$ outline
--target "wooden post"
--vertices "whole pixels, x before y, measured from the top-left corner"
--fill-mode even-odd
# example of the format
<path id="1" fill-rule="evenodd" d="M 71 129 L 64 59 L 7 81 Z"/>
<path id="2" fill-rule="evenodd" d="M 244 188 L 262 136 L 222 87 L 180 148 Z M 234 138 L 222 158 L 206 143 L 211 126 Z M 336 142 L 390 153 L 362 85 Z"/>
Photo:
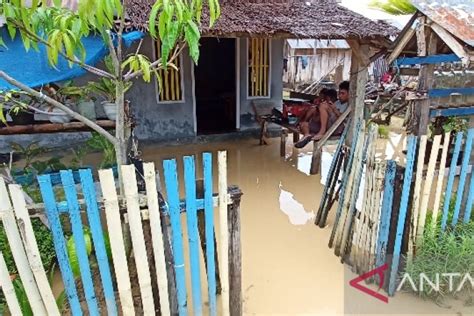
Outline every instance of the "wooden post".
<path id="1" fill-rule="evenodd" d="M 242 194 L 238 188 L 234 187 L 229 187 L 229 193 L 231 193 L 232 203 L 228 205 L 228 209 L 229 249 L 229 284 L 230 306 L 230 316 L 241 316 L 243 312 L 242 309 L 242 274 L 241 251 L 240 224 L 240 203 Z"/>
<path id="2" fill-rule="evenodd" d="M 364 119 L 364 109 L 365 89 L 368 78 L 368 70 L 367 68 L 370 63 L 369 56 L 369 46 L 353 40 L 347 40 L 352 50 L 352 56 L 350 79 L 350 89 L 349 93 L 350 97 L 349 102 L 349 106 L 353 109 L 351 113 L 352 118 L 351 122 L 352 126 L 346 141 L 347 146 L 351 144 L 353 140 L 353 135 L 355 135 L 357 122 Z"/>
<path id="3" fill-rule="evenodd" d="M 280 155 L 281 157 L 285 157 L 286 155 L 286 143 L 288 134 L 288 130 L 286 128 L 282 128 L 281 135 L 280 151 Z"/>

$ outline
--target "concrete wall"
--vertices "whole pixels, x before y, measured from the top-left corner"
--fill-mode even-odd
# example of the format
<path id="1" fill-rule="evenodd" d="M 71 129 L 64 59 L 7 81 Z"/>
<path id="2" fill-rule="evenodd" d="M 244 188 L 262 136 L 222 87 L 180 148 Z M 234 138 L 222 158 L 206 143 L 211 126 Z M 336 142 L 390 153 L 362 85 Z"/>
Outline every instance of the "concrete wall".
<path id="1" fill-rule="evenodd" d="M 131 101 L 132 111 L 136 119 L 136 126 L 135 133 L 138 138 L 147 142 L 176 140 L 195 136 L 193 96 L 192 69 L 193 65 L 186 50 L 182 58 L 183 81 L 185 98 L 182 103 L 157 103 L 157 90 L 155 82 L 146 83 L 139 79 L 135 81 L 133 86 L 127 94 L 127 99 Z M 31 135 L 0 136 L 0 152 L 5 152 L 9 150 L 9 142 L 18 142 L 25 145 L 33 141 L 40 141 L 41 145 L 48 147 L 60 147 L 83 142 L 91 134 L 87 133 L 66 133 Z M 253 111 L 251 107 L 251 100 L 247 97 L 248 77 L 247 70 L 248 64 L 247 39 L 239 39 L 240 43 L 240 106 L 241 130 L 248 130 L 257 127 L 253 115 Z M 283 67 L 283 40 L 272 40 L 271 49 L 271 98 L 266 100 L 273 102 L 277 108 L 281 108 L 283 87 L 282 83 Z M 142 52 L 153 57 L 153 42 L 148 36 L 142 43 Z M 88 75 L 75 80 L 79 85 L 94 79 L 93 76 Z M 98 114 L 103 113 L 98 100 L 97 104 Z M 129 49 L 134 52 L 135 47 Z"/>
<path id="2" fill-rule="evenodd" d="M 241 38 L 240 42 L 240 99 L 241 103 L 240 112 L 241 130 L 251 129 L 257 127 L 254 117 L 253 110 L 251 104 L 252 100 L 248 98 L 248 44 L 246 38 Z M 282 78 L 283 76 L 283 50 L 284 40 L 280 39 L 273 39 L 271 42 L 271 89 L 270 87 L 271 94 L 270 98 L 262 99 L 273 103 L 276 108 L 282 108 L 283 84 Z M 256 101 L 260 99 L 252 99 Z"/>

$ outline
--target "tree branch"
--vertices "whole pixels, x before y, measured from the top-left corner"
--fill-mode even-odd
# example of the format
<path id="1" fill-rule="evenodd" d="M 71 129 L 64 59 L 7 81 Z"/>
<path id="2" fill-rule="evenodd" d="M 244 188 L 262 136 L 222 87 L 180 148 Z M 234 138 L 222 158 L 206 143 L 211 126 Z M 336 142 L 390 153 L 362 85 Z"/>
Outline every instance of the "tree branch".
<path id="1" fill-rule="evenodd" d="M 112 144 L 116 145 L 118 140 L 114 137 L 104 129 L 92 121 L 77 113 L 73 111 L 63 104 L 42 93 L 37 91 L 18 81 L 11 77 L 3 71 L 0 71 L 0 77 L 12 85 L 17 87 L 20 89 L 41 100 L 43 100 L 51 105 L 60 109 L 75 119 L 79 120 L 92 129 L 102 135 L 106 137 Z"/>

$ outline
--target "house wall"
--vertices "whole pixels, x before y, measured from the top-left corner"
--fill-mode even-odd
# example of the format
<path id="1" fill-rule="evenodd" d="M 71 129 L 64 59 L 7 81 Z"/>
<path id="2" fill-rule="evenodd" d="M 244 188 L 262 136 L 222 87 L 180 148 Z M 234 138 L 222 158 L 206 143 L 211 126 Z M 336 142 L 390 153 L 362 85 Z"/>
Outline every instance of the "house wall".
<path id="1" fill-rule="evenodd" d="M 246 130 L 258 127 L 255 121 L 251 102 L 254 100 L 266 100 L 273 103 L 274 107 L 281 109 L 282 107 L 283 87 L 283 83 L 282 79 L 283 75 L 283 51 L 284 39 L 271 39 L 271 72 L 270 76 L 271 80 L 270 85 L 271 98 L 248 98 L 248 45 L 246 37 L 240 40 L 240 87 L 240 130 Z"/>

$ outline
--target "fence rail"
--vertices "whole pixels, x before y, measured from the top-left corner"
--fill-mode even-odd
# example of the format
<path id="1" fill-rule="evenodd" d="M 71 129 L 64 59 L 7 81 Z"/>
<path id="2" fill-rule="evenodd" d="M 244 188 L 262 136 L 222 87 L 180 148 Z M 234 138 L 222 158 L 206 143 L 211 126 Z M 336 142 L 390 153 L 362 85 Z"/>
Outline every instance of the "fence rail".
<path id="1" fill-rule="evenodd" d="M 145 193 L 138 191 L 135 169 L 131 166 L 122 166 L 124 196 L 119 196 L 112 170 L 99 170 L 99 180 L 102 194 L 98 197 L 91 170 L 80 170 L 80 185 L 75 185 L 71 170 L 60 171 L 61 184 L 66 200 L 57 202 L 49 174 L 37 177 L 44 204 L 27 207 L 21 187 L 15 184 L 7 185 L 0 177 L 0 214 L 17 269 L 29 302 L 35 314 L 59 315 L 60 313 L 41 261 L 30 218 L 32 214 L 45 213 L 52 233 L 58 264 L 71 315 L 98 314 L 118 315 L 119 311 L 125 315 L 145 314 L 184 315 L 191 311 L 196 315 L 202 315 L 204 304 L 202 297 L 204 292 L 208 293 L 209 315 L 242 315 L 240 228 L 240 199 L 242 194 L 237 187 L 227 187 L 227 158 L 225 152 L 219 152 L 217 163 L 218 193 L 213 195 L 213 156 L 209 153 L 203 153 L 203 195 L 199 197 L 200 183 L 196 178 L 196 167 L 193 155 L 184 157 L 184 200 L 179 197 L 180 183 L 175 159 L 163 161 L 165 191 L 161 191 L 154 163 L 144 163 Z M 9 308 L 13 315 L 21 314 L 21 307 L 16 296 L 4 258 L 0 251 L 0 282 Z M 69 222 L 76 258 L 71 258 L 64 227 L 64 220 Z M 200 253 L 199 239 L 201 243 L 207 277 L 207 284 L 201 282 Z M 187 228 L 189 252 L 185 252 L 182 222 Z M 191 281 L 192 310 L 188 301 L 187 276 Z M 92 249 L 88 245 L 85 235 L 86 227 L 90 230 Z M 131 241 L 131 249 L 127 249 L 125 237 L 129 234 Z M 186 263 L 190 262 L 190 276 L 185 271 Z M 146 238 L 147 226 L 151 236 L 149 245 Z M 221 300 L 218 309 L 217 298 L 219 293 Z M 186 216 L 186 222 L 181 221 L 182 216 Z M 138 304 L 136 298 L 136 290 L 139 294 Z M 132 276 L 132 270 L 136 270 L 136 276 Z M 85 198 L 79 200 L 79 193 Z M 220 220 L 215 224 L 214 217 Z M 79 271 L 75 273 L 76 264 Z"/>

